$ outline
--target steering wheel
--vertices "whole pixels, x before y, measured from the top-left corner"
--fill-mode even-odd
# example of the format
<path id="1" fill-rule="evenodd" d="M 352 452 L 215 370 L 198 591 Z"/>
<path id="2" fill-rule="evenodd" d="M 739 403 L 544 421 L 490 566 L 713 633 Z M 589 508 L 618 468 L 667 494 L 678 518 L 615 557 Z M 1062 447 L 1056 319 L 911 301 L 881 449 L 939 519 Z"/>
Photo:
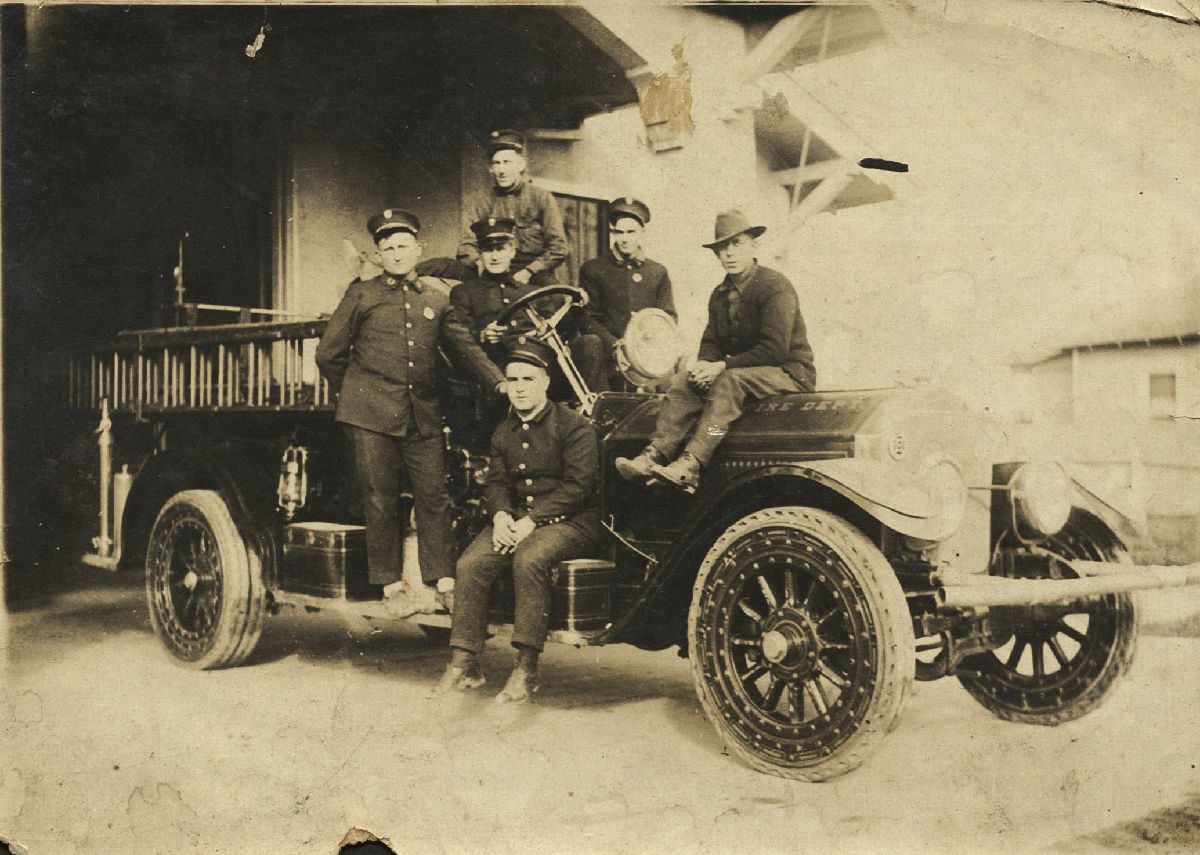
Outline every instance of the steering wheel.
<path id="1" fill-rule="evenodd" d="M 516 313 L 523 310 L 530 321 L 536 334 L 540 337 L 551 329 L 555 329 L 562 320 L 574 307 L 585 307 L 589 303 L 586 291 L 576 287 L 558 284 L 538 288 L 511 303 L 496 317 L 496 323 L 506 327 Z M 548 317 L 543 317 L 533 305 L 536 301 L 549 296 L 563 296 L 565 301 Z"/>

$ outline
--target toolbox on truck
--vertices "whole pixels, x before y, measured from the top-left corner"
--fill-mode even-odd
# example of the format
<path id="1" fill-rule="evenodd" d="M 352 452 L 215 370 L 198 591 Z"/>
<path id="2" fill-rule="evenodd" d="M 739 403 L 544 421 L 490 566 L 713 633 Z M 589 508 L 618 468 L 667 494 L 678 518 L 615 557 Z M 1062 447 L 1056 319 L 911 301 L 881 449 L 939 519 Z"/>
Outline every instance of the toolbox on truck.
<path id="1" fill-rule="evenodd" d="M 379 598 L 381 586 L 369 584 L 366 551 L 366 526 L 314 521 L 293 523 L 285 527 L 281 581 L 284 590 L 316 596 L 355 599 Z"/>

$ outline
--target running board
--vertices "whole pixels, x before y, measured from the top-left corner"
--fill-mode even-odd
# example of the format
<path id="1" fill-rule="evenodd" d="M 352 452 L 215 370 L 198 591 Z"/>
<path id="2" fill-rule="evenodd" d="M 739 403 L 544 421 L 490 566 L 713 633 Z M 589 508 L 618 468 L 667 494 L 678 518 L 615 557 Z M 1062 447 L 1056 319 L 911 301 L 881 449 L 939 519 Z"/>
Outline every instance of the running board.
<path id="1" fill-rule="evenodd" d="M 1002 606 L 1026 606 L 1043 605 L 1139 590 L 1171 588 L 1200 585 L 1200 563 L 1176 566 L 1154 565 L 1139 566 L 1079 560 L 1066 562 L 1082 578 L 1074 579 L 1018 579 L 977 574 L 941 573 L 942 586 L 937 592 L 938 605 L 945 610 Z"/>
<path id="2" fill-rule="evenodd" d="M 272 591 L 272 597 L 277 604 L 306 609 L 310 611 L 324 611 L 371 620 L 411 622 L 423 626 L 451 629 L 452 618 L 449 613 L 415 614 L 400 619 L 391 613 L 382 600 L 368 600 L 358 601 L 341 598 L 328 598 L 283 591 Z M 602 631 L 587 632 L 567 630 L 549 630 L 547 641 L 578 647 L 588 646 Z M 488 624 L 488 634 L 507 636 L 511 634 L 511 624 Z"/>

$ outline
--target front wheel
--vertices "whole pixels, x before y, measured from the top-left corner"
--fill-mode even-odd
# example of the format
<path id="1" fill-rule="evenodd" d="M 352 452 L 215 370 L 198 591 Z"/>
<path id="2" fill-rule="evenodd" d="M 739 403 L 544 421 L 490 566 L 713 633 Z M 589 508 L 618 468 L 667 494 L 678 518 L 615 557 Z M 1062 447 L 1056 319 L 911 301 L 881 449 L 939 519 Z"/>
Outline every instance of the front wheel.
<path id="1" fill-rule="evenodd" d="M 192 669 L 212 669 L 237 665 L 250 656 L 260 637 L 267 609 L 260 557 L 248 549 L 221 496 L 212 490 L 185 490 L 176 494 L 162 507 L 151 530 L 146 557 L 146 594 L 152 628 L 176 663 Z"/>
<path id="2" fill-rule="evenodd" d="M 705 557 L 696 581 L 689 616 L 688 636 L 695 687 L 704 710 L 730 749 L 754 769 L 788 778 L 819 782 L 858 767 L 896 723 L 913 678 L 914 646 L 910 617 L 903 591 L 885 557 L 861 532 L 830 512 L 804 507 L 776 507 L 755 512 L 735 522 L 718 538 Z"/>
<path id="3" fill-rule="evenodd" d="M 1027 619 L 1015 622 L 1011 635 L 998 649 L 964 658 L 959 667 L 958 680 L 975 700 L 1003 720 L 1051 726 L 1082 717 L 1102 704 L 1134 660 L 1139 619 L 1133 594 L 1122 592 L 1060 608 L 1044 608 Z M 1047 541 L 1044 548 L 1066 559 L 1129 562 L 1126 552 L 1078 527 L 1070 527 Z"/>

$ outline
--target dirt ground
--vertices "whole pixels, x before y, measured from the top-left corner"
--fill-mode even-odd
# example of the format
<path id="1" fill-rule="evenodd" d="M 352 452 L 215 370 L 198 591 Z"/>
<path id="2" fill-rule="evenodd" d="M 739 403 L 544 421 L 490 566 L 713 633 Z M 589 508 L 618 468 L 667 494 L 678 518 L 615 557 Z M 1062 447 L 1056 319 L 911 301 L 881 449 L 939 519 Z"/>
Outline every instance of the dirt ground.
<path id="1" fill-rule="evenodd" d="M 34 853 L 318 853 L 330 855 L 350 827 L 369 829 L 403 853 L 853 853 L 1188 852 L 1200 849 L 1200 678 L 1200 639 L 1143 636 L 1136 666 L 1105 707 L 1082 720 L 1053 729 L 1014 725 L 995 720 L 952 681 L 918 685 L 898 728 L 863 768 L 834 782 L 812 786 L 754 773 L 729 757 L 696 703 L 687 664 L 672 652 L 646 653 L 627 648 L 549 649 L 538 704 L 514 711 L 490 703 L 506 673 L 509 652 L 495 644 L 485 662 L 491 682 L 479 696 L 438 703 L 426 697 L 444 662 L 444 650 L 412 627 L 286 613 L 274 620 L 252 664 L 226 671 L 194 674 L 170 663 L 149 631 L 140 586 L 96 580 L 9 615 L 9 645 L 0 712 L 0 835 Z"/>
<path id="2" fill-rule="evenodd" d="M 1119 852 L 1150 853 L 1157 855 L 1189 855 L 1200 851 L 1200 795 L 1183 804 L 1152 813 L 1145 817 L 1115 826 L 1058 847 L 1055 851 L 1068 855 L 1100 855 Z"/>

